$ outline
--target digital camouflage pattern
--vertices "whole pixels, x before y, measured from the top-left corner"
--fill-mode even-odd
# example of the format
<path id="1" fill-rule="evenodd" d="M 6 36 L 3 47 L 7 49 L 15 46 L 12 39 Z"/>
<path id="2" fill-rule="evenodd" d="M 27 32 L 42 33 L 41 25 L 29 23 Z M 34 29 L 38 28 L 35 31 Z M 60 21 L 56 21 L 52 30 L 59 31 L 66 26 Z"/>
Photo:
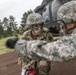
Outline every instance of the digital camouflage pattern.
<path id="1" fill-rule="evenodd" d="M 62 20 L 66 23 L 70 23 L 72 21 L 76 21 L 76 1 L 71 1 L 69 2 L 68 2 L 64 4 L 58 9 L 57 14 L 57 18 L 58 20 Z"/>
<path id="2" fill-rule="evenodd" d="M 38 13 L 34 13 L 30 14 L 27 18 L 26 27 L 30 27 L 32 25 L 38 24 L 42 24 L 44 21 L 42 16 Z"/>
<path id="3" fill-rule="evenodd" d="M 62 37 L 58 40 L 51 43 L 52 42 L 48 43 L 45 41 L 35 40 L 31 41 L 27 41 L 21 40 L 22 41 L 19 40 L 16 45 L 15 48 L 15 49 L 17 52 L 20 51 L 22 52 L 23 50 L 24 55 L 35 60 L 43 60 L 41 59 L 52 61 L 57 61 L 61 62 L 70 60 L 75 58 L 76 56 L 76 32 L 75 34 L 76 30 L 76 28 L 73 34 L 72 32 L 72 34 L 68 36 L 64 36 Z M 20 49 L 23 47 L 18 45 L 20 41 L 21 42 L 24 42 L 25 45 L 23 45 L 24 49 L 25 50 Z"/>

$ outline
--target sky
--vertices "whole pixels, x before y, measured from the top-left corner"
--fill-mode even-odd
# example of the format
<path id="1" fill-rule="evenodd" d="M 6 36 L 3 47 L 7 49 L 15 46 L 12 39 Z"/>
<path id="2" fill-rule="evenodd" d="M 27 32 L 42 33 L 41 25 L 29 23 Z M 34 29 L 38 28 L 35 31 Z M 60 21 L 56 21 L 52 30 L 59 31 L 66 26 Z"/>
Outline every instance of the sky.
<path id="1" fill-rule="evenodd" d="M 5 17 L 9 18 L 10 14 L 11 15 L 15 17 L 15 22 L 16 20 L 19 25 L 23 14 L 25 13 L 23 12 L 26 12 L 31 9 L 32 10 L 33 10 L 38 6 L 41 4 L 42 0 L 0 0 L 0 18 L 1 20 Z"/>

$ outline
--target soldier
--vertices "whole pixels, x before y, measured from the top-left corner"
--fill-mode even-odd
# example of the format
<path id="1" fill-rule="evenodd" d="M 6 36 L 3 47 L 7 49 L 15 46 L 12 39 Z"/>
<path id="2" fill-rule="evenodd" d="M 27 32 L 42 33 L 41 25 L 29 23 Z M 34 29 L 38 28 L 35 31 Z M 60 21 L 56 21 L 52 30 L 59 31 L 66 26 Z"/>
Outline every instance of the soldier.
<path id="1" fill-rule="evenodd" d="M 27 19 L 26 25 L 28 25 L 28 27 L 30 27 L 30 30 L 27 31 L 26 32 L 25 31 L 22 38 L 23 40 L 30 41 L 30 40 L 43 40 L 49 42 L 53 41 L 53 37 L 52 34 L 50 33 L 47 28 L 45 28 L 43 27 L 44 21 L 41 15 L 37 13 L 32 13 L 32 14 L 30 14 Z M 37 68 L 39 72 L 39 74 L 38 75 L 49 75 L 49 72 L 51 68 L 50 68 L 50 64 L 52 63 L 48 61 L 41 60 L 41 61 L 33 61 L 33 64 L 30 67 L 32 67 L 34 69 Z M 29 59 L 29 58 L 23 57 L 23 59 L 21 59 L 21 57 L 19 56 L 19 62 L 22 62 L 20 63 L 22 67 L 23 67 L 28 64 L 29 62 L 31 63 L 32 62 L 32 60 Z M 21 61 L 22 60 L 22 61 Z"/>
<path id="2" fill-rule="evenodd" d="M 66 26 L 67 31 L 66 29 L 66 32 L 65 29 L 64 30 L 65 32 L 69 33 L 72 33 L 73 29 L 76 28 L 76 1 L 71 1 L 69 2 L 68 2 L 64 4 L 58 9 L 57 14 L 57 19 L 59 20 L 63 20 L 65 22 Z"/>

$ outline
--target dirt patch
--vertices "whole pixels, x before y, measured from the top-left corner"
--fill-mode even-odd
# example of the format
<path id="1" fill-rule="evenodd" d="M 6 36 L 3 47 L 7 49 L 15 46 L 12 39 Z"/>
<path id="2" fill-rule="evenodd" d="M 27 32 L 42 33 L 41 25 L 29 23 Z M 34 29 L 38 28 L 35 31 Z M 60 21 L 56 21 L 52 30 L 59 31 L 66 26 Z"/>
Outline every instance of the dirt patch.
<path id="1" fill-rule="evenodd" d="M 20 75 L 21 69 L 21 68 L 17 63 L 17 58 L 18 58 L 16 53 L 15 52 L 11 52 L 9 53 L 5 53 L 7 54 L 0 55 L 0 75 Z"/>
<path id="2" fill-rule="evenodd" d="M 0 55 L 0 75 L 20 75 L 21 71 L 21 67 L 17 64 L 17 60 L 18 58 L 16 53 L 15 52 L 12 52 L 8 53 Z M 62 63 L 54 62 L 51 63 L 51 68 L 50 75 L 76 75 L 76 59 L 74 60 L 73 60 L 66 62 Z"/>

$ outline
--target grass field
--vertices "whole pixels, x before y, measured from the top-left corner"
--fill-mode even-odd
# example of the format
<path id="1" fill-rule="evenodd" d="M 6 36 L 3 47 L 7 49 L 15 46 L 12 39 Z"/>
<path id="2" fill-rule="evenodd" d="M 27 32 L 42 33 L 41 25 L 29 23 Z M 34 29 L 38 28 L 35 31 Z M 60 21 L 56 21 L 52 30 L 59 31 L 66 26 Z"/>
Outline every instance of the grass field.
<path id="1" fill-rule="evenodd" d="M 13 49 L 10 49 L 5 46 L 5 43 L 8 38 L 2 38 L 4 39 L 0 39 L 0 54 L 2 54 L 8 52 L 13 51 Z M 9 36 L 9 38 L 10 38 L 10 37 Z"/>
<path id="2" fill-rule="evenodd" d="M 7 39 L 11 38 L 13 37 L 6 37 L 8 38 L 4 38 L 0 39 L 0 54 L 6 53 L 9 52 L 14 51 L 14 49 L 7 48 L 5 45 Z M 21 38 L 21 35 L 19 35 L 19 38 Z"/>

